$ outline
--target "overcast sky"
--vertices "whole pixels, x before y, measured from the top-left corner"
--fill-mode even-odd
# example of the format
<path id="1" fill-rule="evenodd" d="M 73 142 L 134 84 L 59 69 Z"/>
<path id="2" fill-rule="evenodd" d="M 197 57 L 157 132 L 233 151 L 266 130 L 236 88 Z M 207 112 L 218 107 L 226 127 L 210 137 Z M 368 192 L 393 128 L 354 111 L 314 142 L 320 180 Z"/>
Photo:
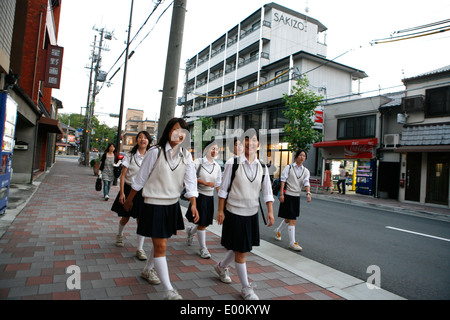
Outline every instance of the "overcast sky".
<path id="1" fill-rule="evenodd" d="M 361 82 L 361 92 L 373 92 L 374 96 L 379 88 L 386 89 L 383 93 L 403 90 L 401 79 L 449 65 L 450 31 L 430 36 L 383 44 L 370 45 L 371 40 L 391 37 L 392 32 L 448 19 L 450 15 L 450 0 L 384 0 L 372 1 L 350 0 L 280 0 L 274 2 L 309 16 L 319 21 L 328 28 L 326 39 L 329 60 L 347 52 L 335 61 L 366 72 L 370 76 Z M 110 49 L 102 53 L 102 70 L 109 73 L 108 78 L 125 62 L 123 57 L 114 65 L 125 47 L 131 4 L 131 0 L 62 0 L 58 45 L 64 47 L 64 55 L 61 88 L 53 90 L 53 96 L 62 101 L 64 107 L 59 113 L 80 113 L 82 107 L 86 106 L 88 90 L 91 47 L 95 34 L 99 40 L 99 34 L 94 28 L 106 30 L 114 34 L 113 40 L 104 40 L 104 45 Z M 165 67 L 172 11 L 172 5 L 156 24 L 156 20 L 173 1 L 164 0 L 129 47 L 136 52 L 128 63 L 124 112 L 129 108 L 144 110 L 146 119 L 155 120 L 159 115 Z M 186 61 L 269 1 L 251 0 L 187 0 L 187 7 L 181 63 L 183 69 Z M 97 97 L 95 111 L 100 120 L 111 126 L 118 124 L 118 119 L 106 115 L 119 114 L 123 76 L 123 66 L 112 80 L 110 88 L 104 85 Z M 131 32 L 133 38 L 156 4 L 149 0 L 134 0 L 133 21 Z M 181 95 L 184 71 L 180 69 L 180 84 L 178 89 Z M 307 6 L 310 12 L 304 11 Z"/>

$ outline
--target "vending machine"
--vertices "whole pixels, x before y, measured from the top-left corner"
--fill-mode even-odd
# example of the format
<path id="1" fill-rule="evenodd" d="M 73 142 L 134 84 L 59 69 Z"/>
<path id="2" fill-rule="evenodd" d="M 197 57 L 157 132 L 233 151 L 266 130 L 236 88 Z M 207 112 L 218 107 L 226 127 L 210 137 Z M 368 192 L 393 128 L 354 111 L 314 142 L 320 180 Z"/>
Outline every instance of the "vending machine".
<path id="1" fill-rule="evenodd" d="M 0 215 L 5 213 L 8 203 L 12 166 L 12 158 L 14 146 L 14 140 L 17 112 L 17 103 L 9 96 L 5 93 L 0 93 L 0 136 L 2 149 L 1 154 L 0 181 Z"/>
<path id="2" fill-rule="evenodd" d="M 374 162 L 375 160 L 359 160 L 356 173 L 357 173 L 356 180 L 356 193 L 368 195 L 372 195 L 374 190 L 373 187 Z"/>

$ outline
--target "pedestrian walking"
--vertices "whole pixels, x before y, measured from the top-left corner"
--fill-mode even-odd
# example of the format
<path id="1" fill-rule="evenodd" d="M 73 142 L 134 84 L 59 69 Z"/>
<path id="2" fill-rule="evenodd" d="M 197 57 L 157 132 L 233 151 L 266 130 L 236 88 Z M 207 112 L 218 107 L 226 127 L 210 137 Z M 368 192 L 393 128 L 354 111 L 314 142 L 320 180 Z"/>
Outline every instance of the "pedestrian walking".
<path id="1" fill-rule="evenodd" d="M 195 234 L 197 234 L 200 246 L 200 250 L 199 254 L 202 258 L 207 259 L 211 257 L 206 245 L 206 228 L 212 224 L 214 215 L 214 188 L 218 192 L 222 179 L 222 174 L 220 166 L 214 159 L 217 155 L 219 150 L 217 142 L 212 140 L 206 145 L 203 158 L 196 159 L 194 162 L 197 174 L 197 185 L 199 194 L 196 202 L 199 219 L 195 225 L 188 228 L 187 231 L 187 244 L 191 245 Z M 186 213 L 186 217 L 189 222 L 193 222 L 194 218 L 191 211 L 191 206 L 190 204 Z"/>
<path id="2" fill-rule="evenodd" d="M 345 194 L 346 190 L 346 186 L 347 174 L 345 170 L 344 165 L 341 164 L 339 169 L 339 173 L 338 184 L 337 183 L 339 194 L 341 193 L 341 184 L 342 186 L 342 194 L 346 195 Z"/>
<path id="3" fill-rule="evenodd" d="M 306 151 L 300 149 L 295 154 L 294 163 L 285 167 L 282 173 L 281 178 L 280 197 L 279 195 L 280 204 L 278 216 L 284 219 L 278 227 L 274 231 L 275 235 L 275 239 L 281 241 L 281 232 L 288 227 L 289 243 L 289 248 L 296 251 L 302 251 L 302 247 L 297 242 L 295 238 L 295 230 L 296 220 L 300 213 L 300 194 L 303 186 L 306 191 L 307 201 L 310 202 L 311 200 L 310 183 L 309 185 L 310 174 L 309 170 L 303 166 L 303 162 L 307 159 Z"/>
<path id="4" fill-rule="evenodd" d="M 143 200 L 141 190 L 137 193 L 133 200 L 133 206 L 130 211 L 126 211 L 123 206 L 126 199 L 131 190 L 132 180 L 139 170 L 147 151 L 151 145 L 152 139 L 150 135 L 147 131 L 140 131 L 136 137 L 136 143 L 132 149 L 124 157 L 122 163 L 122 168 L 120 180 L 120 190 L 112 206 L 111 210 L 117 213 L 120 218 L 118 230 L 118 234 L 116 236 L 116 246 L 123 247 L 123 231 L 131 216 L 139 222 L 139 214 L 143 206 Z M 138 244 L 136 252 L 136 257 L 140 260 L 146 260 L 147 258 L 143 246 L 145 237 L 137 234 L 137 240 Z"/>
<path id="5" fill-rule="evenodd" d="M 101 164 L 99 170 L 99 176 L 103 182 L 103 188 L 104 198 L 106 202 L 109 198 L 109 193 L 111 184 L 114 180 L 114 166 L 119 164 L 118 152 L 114 143 L 109 143 L 102 156 L 101 160 Z"/>
<path id="6" fill-rule="evenodd" d="M 186 122 L 180 118 L 172 118 L 167 124 L 157 145 L 149 150 L 143 161 L 139 171 L 133 180 L 132 188 L 124 204 L 125 210 L 129 211 L 133 205 L 133 199 L 138 191 L 142 189 L 142 195 L 144 199 L 144 206 L 140 213 L 137 234 L 152 238 L 153 247 L 141 276 L 154 285 L 162 282 L 165 292 L 164 299 L 175 300 L 183 299 L 172 286 L 169 277 L 169 272 L 166 257 L 167 240 L 179 230 L 184 230 L 184 224 L 179 199 L 184 184 L 186 188 L 186 197 L 190 199 L 192 216 L 195 223 L 199 219 L 196 207 L 197 183 L 195 168 L 191 154 L 181 146 L 185 138 L 188 127 Z M 150 271 L 154 268 L 159 278 Z"/>
<path id="7" fill-rule="evenodd" d="M 257 131 L 250 128 L 245 134 L 244 143 L 244 152 L 235 162 L 235 157 L 229 159 L 226 163 L 221 186 L 218 193 L 219 199 L 218 210 L 216 219 L 219 225 L 223 225 L 221 243 L 228 251 L 224 259 L 217 264 L 214 268 L 223 283 L 232 283 L 229 274 L 229 266 L 234 260 L 239 279 L 242 285 L 241 296 L 246 300 L 259 300 L 258 296 L 254 292 L 253 286 L 249 283 L 247 275 L 246 258 L 247 253 L 251 251 L 253 246 L 259 246 L 260 239 L 258 217 L 259 197 L 261 188 L 268 209 L 267 218 L 270 227 L 274 223 L 273 208 L 273 196 L 267 167 L 262 165 L 257 158 L 257 151 L 259 144 L 259 139 Z"/>
<path id="8" fill-rule="evenodd" d="M 329 163 L 326 163 L 325 166 L 324 176 L 323 187 L 326 188 L 325 191 L 331 191 L 331 193 L 333 193 L 332 188 L 332 174 L 331 172 Z"/>

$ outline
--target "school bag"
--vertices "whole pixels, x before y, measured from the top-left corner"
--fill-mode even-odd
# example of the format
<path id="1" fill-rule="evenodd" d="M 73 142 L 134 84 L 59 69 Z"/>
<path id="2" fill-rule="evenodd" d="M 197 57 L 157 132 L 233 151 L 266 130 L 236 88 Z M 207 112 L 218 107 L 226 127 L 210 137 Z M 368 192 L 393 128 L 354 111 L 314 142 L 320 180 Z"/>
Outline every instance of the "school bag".
<path id="1" fill-rule="evenodd" d="M 273 194 L 274 196 L 278 196 L 280 192 L 281 186 L 281 179 L 275 179 L 272 184 L 272 188 Z M 288 165 L 289 169 L 288 176 L 291 168 L 291 165 Z M 287 185 L 288 184 L 285 184 L 285 190 Z"/>

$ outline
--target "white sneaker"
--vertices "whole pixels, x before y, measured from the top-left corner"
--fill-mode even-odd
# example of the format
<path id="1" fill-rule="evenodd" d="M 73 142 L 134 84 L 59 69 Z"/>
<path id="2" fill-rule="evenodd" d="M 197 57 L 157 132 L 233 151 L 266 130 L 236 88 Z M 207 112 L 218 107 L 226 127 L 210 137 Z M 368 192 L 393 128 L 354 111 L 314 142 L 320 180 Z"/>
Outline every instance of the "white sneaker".
<path id="1" fill-rule="evenodd" d="M 294 243 L 289 245 L 289 248 L 295 251 L 302 251 L 302 247 L 298 245 L 298 243 L 296 242 Z"/>
<path id="2" fill-rule="evenodd" d="M 116 241 L 115 245 L 118 247 L 123 247 L 124 245 L 123 240 L 123 236 L 119 235 L 116 235 Z"/>
<path id="3" fill-rule="evenodd" d="M 109 195 L 107 195 L 104 197 L 104 198 L 106 202 L 109 198 Z"/>
<path id="4" fill-rule="evenodd" d="M 182 300 L 182 296 L 175 290 L 169 290 L 171 291 L 167 291 L 164 297 L 165 300 Z"/>
<path id="5" fill-rule="evenodd" d="M 153 269 L 146 269 L 148 270 L 143 270 L 141 273 L 141 277 L 148 281 L 150 284 L 157 285 L 161 283 L 161 282 L 155 270 Z"/>
<path id="6" fill-rule="evenodd" d="M 275 240 L 281 241 L 282 240 L 281 236 L 281 232 L 279 232 L 276 230 L 274 230 L 274 236 Z"/>
<path id="7" fill-rule="evenodd" d="M 241 296 L 242 296 L 244 300 L 259 300 L 259 297 L 255 294 L 251 283 L 250 286 L 245 288 L 242 288 L 241 292 Z"/>
<path id="8" fill-rule="evenodd" d="M 144 251 L 145 250 L 138 249 L 136 252 L 136 256 L 139 260 L 144 261 L 142 260 L 147 260 L 147 257 Z"/>
<path id="9" fill-rule="evenodd" d="M 229 275 L 229 268 L 223 268 L 218 265 L 220 264 L 218 264 L 214 266 L 214 268 L 221 281 L 228 284 L 232 282 L 232 281 Z"/>
<path id="10" fill-rule="evenodd" d="M 192 227 L 188 227 L 187 232 L 187 245 L 190 246 L 192 245 L 194 235 L 192 233 Z"/>
<path id="11" fill-rule="evenodd" d="M 201 248 L 200 251 L 200 253 L 199 253 L 201 257 L 201 258 L 206 259 L 207 259 L 211 258 L 211 254 L 209 252 L 207 248 Z"/>

